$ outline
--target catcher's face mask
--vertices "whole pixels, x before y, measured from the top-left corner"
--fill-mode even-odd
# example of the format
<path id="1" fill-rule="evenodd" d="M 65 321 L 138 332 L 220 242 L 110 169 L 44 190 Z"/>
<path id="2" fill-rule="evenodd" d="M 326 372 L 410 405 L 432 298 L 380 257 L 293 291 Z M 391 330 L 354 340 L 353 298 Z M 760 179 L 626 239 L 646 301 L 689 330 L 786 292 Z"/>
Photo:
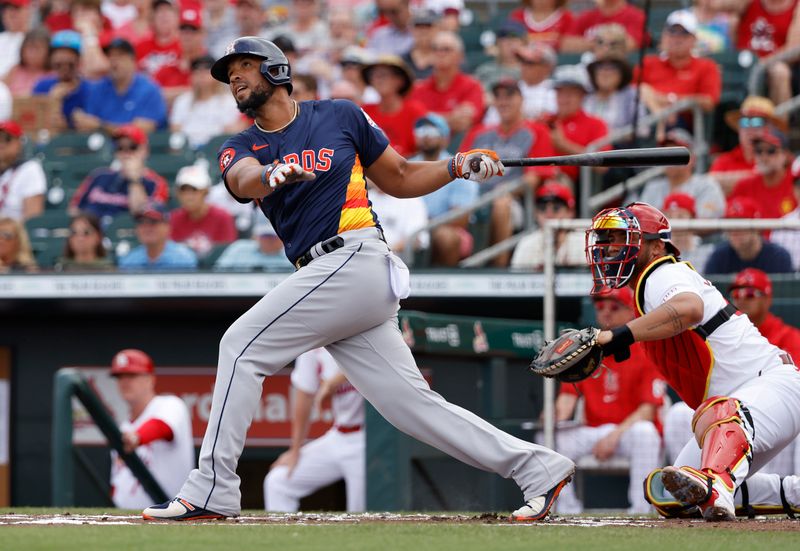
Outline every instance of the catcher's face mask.
<path id="1" fill-rule="evenodd" d="M 586 231 L 586 250 L 587 262 L 591 269 L 593 281 L 592 295 L 598 294 L 605 288 L 620 288 L 627 284 L 633 273 L 642 243 L 642 233 L 638 220 L 628 208 L 612 208 L 603 210 L 593 218 L 591 228 Z"/>

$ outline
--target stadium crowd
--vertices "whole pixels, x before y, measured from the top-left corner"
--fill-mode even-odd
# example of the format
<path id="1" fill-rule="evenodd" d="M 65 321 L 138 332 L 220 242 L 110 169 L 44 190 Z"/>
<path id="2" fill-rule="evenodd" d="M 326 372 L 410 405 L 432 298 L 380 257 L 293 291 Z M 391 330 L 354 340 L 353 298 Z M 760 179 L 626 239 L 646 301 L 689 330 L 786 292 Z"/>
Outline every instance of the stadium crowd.
<path id="1" fill-rule="evenodd" d="M 800 44 L 798 0 L 698 0 L 691 6 L 664 0 L 647 20 L 641 8 L 624 0 L 524 0 L 489 17 L 486 2 L 467 6 L 459 0 L 2 0 L 0 80 L 0 219 L 14 228 L 0 258 L 1 271 L 124 269 L 237 269 L 235 263 L 216 264 L 228 245 L 241 238 L 254 255 L 263 249 L 255 243 L 275 233 L 254 221 L 253 212 L 227 198 L 213 162 L 222 139 L 251 125 L 225 87 L 211 77 L 208 69 L 235 37 L 252 34 L 273 40 L 290 57 L 296 100 L 346 98 L 360 104 L 403 156 L 437 160 L 460 148 L 490 148 L 504 157 L 547 156 L 640 145 L 682 145 L 696 152 L 689 167 L 673 167 L 617 201 L 643 199 L 679 218 L 797 218 L 799 163 L 793 163 L 788 122 L 776 114 L 776 105 L 790 98 L 797 84 L 790 59 L 768 65 L 765 96 L 737 97 L 722 88 L 728 69 L 716 61 L 745 51 L 760 59 L 779 55 Z M 539 271 L 542 236 L 536 228 L 547 217 L 572 218 L 581 213 L 582 188 L 598 191 L 624 180 L 631 172 L 612 170 L 582 179 L 577 167 L 509 169 L 504 176 L 481 188 L 462 180 L 423 200 L 395 200 L 370 190 L 396 248 L 416 250 L 418 262 L 452 267 L 477 250 L 524 232 L 518 247 L 493 257 L 492 266 Z M 750 266 L 774 273 L 792 271 L 800 264 L 800 243 L 791 232 L 743 232 L 681 235 L 687 256 L 705 272 L 731 273 Z M 691 110 L 663 117 L 657 124 L 616 139 L 611 134 L 670 107 L 680 100 L 694 100 L 707 121 L 721 120 L 701 137 L 711 145 L 708 154 L 699 149 Z M 471 204 L 508 181 L 522 184 L 471 214 L 424 232 L 430 220 Z M 87 163 L 49 146 L 68 136 L 90 142 L 99 134 L 107 137 L 104 148 L 89 146 Z M 557 263 L 565 267 L 581 265 L 583 243 L 575 234 L 559 233 Z M 240 266 L 281 267 L 286 264 L 252 258 Z M 711 165 L 708 174 L 694 170 L 696 164 Z M 78 245 L 83 238 L 100 245 Z"/>

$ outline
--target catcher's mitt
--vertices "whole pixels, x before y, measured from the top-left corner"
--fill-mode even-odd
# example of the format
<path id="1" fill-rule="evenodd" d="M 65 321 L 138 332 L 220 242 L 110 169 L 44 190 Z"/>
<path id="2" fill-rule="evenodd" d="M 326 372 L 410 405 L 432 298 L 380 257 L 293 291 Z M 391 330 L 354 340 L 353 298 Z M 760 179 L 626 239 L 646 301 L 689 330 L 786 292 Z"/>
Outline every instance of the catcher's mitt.
<path id="1" fill-rule="evenodd" d="M 600 365 L 604 356 L 601 345 L 597 344 L 597 337 L 601 330 L 593 327 L 589 327 L 582 329 L 567 329 L 555 340 L 547 342 L 530 364 L 530 369 L 533 373 L 548 377 L 554 377 L 563 382 L 571 383 L 580 381 L 590 376 Z"/>

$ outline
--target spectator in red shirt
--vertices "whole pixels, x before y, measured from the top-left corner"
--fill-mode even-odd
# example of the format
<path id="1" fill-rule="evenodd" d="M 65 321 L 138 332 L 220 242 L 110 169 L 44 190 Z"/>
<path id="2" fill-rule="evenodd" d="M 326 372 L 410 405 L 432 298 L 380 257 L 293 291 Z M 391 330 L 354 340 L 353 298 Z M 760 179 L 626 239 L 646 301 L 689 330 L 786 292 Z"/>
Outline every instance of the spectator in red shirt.
<path id="1" fill-rule="evenodd" d="M 772 101 L 766 98 L 758 96 L 749 96 L 743 102 L 739 110 L 728 111 L 725 115 L 725 122 L 738 133 L 739 145 L 730 151 L 720 154 L 714 161 L 709 170 L 710 174 L 719 182 L 725 194 L 729 195 L 738 182 L 747 177 L 754 175 L 755 171 L 755 163 L 752 140 L 768 123 L 783 131 L 787 131 L 786 121 L 774 115 L 775 107 Z"/>
<path id="2" fill-rule="evenodd" d="M 737 48 L 751 50 L 760 57 L 762 62 L 795 47 L 800 45 L 800 11 L 797 0 L 740 0 L 741 18 L 739 22 Z M 778 105 L 792 97 L 791 70 L 787 62 L 781 61 L 770 63 L 767 67 L 768 86 L 770 98 Z"/>
<path id="3" fill-rule="evenodd" d="M 693 99 L 699 102 L 702 109 L 708 112 L 712 111 L 719 101 L 721 93 L 721 74 L 718 65 L 710 59 L 694 56 L 692 52 L 696 42 L 697 21 L 690 12 L 677 11 L 670 14 L 667 18 L 661 40 L 661 54 L 646 55 L 640 77 L 642 84 L 641 89 L 642 99 L 651 113 L 658 113 L 678 101 L 684 99 Z"/>
<path id="4" fill-rule="evenodd" d="M 453 133 L 462 133 L 480 121 L 484 112 L 483 88 L 477 80 L 463 72 L 460 67 L 464 59 L 464 44 L 457 34 L 443 30 L 434 37 L 433 48 L 435 55 L 431 77 L 417 83 L 410 97 L 421 102 L 428 110 L 444 116 Z M 457 143 L 451 143 L 451 147 L 458 147 Z"/>
<path id="5" fill-rule="evenodd" d="M 658 373 L 657 368 L 646 356 L 640 343 L 635 343 L 630 350 L 630 358 L 620 362 L 612 357 L 605 357 L 600 375 L 574 384 L 562 384 L 555 406 L 556 423 L 563 423 L 573 417 L 579 397 L 583 397 L 585 420 L 579 426 L 557 427 L 556 438 L 556 450 L 574 460 L 590 454 L 601 462 L 615 456 L 620 456 L 630 459 L 629 513 L 639 514 L 652 512 L 641 490 L 641 483 L 651 471 L 660 466 L 661 440 L 657 410 L 662 405 L 665 385 Z M 635 318 L 633 292 L 628 286 L 595 295 L 594 304 L 597 323 L 604 329 L 623 325 Z M 582 512 L 582 504 L 576 497 L 572 485 L 563 489 L 557 505 L 559 512 L 576 514 Z"/>
<path id="6" fill-rule="evenodd" d="M 561 41 L 561 51 L 581 53 L 589 50 L 591 46 L 591 40 L 597 26 L 610 23 L 618 23 L 625 28 L 627 35 L 627 50 L 632 51 L 639 48 L 645 38 L 644 13 L 641 9 L 631 5 L 625 0 L 595 0 L 597 4 L 596 8 L 585 11 L 576 15 Z"/>
<path id="7" fill-rule="evenodd" d="M 572 25 L 574 15 L 565 7 L 567 0 L 522 0 L 522 6 L 512 11 L 509 15 L 509 19 L 523 23 L 528 31 L 528 40 L 533 41 L 540 41 L 546 43 L 554 49 L 558 50 L 562 37 Z"/>
<path id="8" fill-rule="evenodd" d="M 180 38 L 180 14 L 178 5 L 175 0 L 152 0 L 152 15 L 153 37 L 136 44 L 136 57 L 140 70 L 149 76 L 154 77 L 162 67 L 178 63 L 182 53 Z"/>
<path id="9" fill-rule="evenodd" d="M 380 96 L 380 103 L 363 105 L 363 109 L 386 134 L 392 146 L 404 157 L 410 157 L 416 150 L 414 135 L 414 126 L 416 121 L 427 113 L 427 108 L 418 101 L 408 98 L 408 94 L 412 87 L 413 77 L 411 70 L 400 57 L 393 55 L 382 55 L 373 63 L 364 67 L 363 76 L 366 83 L 374 88 Z"/>
<path id="10" fill-rule="evenodd" d="M 134 44 L 151 39 L 153 35 L 151 22 L 152 18 L 152 7 L 151 0 L 132 0 L 131 3 L 136 9 L 136 17 L 120 26 L 114 29 L 114 36 L 123 38 Z"/>
<path id="11" fill-rule="evenodd" d="M 580 65 L 563 65 L 556 68 L 553 80 L 553 86 L 556 91 L 557 112 L 552 116 L 546 116 L 543 120 L 550 128 L 550 135 L 555 152 L 560 155 L 577 154 L 586 152 L 588 144 L 606 136 L 608 132 L 607 125 L 602 119 L 586 114 L 582 106 L 585 97 L 591 90 L 587 73 Z M 579 174 L 578 167 L 561 167 L 561 171 L 568 176 L 573 182 L 577 182 Z M 601 149 L 609 149 L 608 145 Z"/>
<path id="12" fill-rule="evenodd" d="M 181 49 L 181 56 L 177 60 L 167 63 L 156 72 L 154 79 L 163 89 L 165 99 L 170 105 L 174 98 L 189 89 L 191 73 L 191 61 L 206 55 L 205 35 L 200 8 L 196 7 L 182 8 L 180 15 L 179 38 Z"/>
<path id="13" fill-rule="evenodd" d="M 544 125 L 526 120 L 523 111 L 523 98 L 517 81 L 512 79 L 503 79 L 494 84 L 492 91 L 500 122 L 496 125 L 482 125 L 473 129 L 463 141 L 462 148 L 471 149 L 490 149 L 496 151 L 501 158 L 539 157 L 554 154 L 548 130 Z M 507 195 L 495 199 L 492 205 L 491 228 L 491 240 L 493 244 L 503 241 L 511 236 L 514 230 L 523 227 L 523 209 L 517 197 Z M 507 168 L 503 176 L 495 178 L 491 184 L 482 185 L 480 190 L 483 194 L 503 183 L 522 178 L 534 189 L 544 178 L 554 175 L 553 167 L 532 167 L 524 170 L 519 168 Z M 508 266 L 512 251 L 507 251 L 495 257 L 494 265 L 500 267 Z"/>
<path id="14" fill-rule="evenodd" d="M 766 273 L 755 268 L 747 268 L 737 274 L 729 289 L 732 301 L 737 309 L 745 313 L 763 336 L 771 343 L 787 352 L 795 359 L 800 358 L 800 330 L 787 324 L 780 318 L 770 312 L 773 293 L 771 280 Z"/>
<path id="15" fill-rule="evenodd" d="M 170 229 L 171 239 L 189 246 L 201 258 L 210 252 L 214 245 L 230 243 L 236 240 L 238 236 L 233 217 L 224 209 L 210 204 L 206 201 L 211 182 L 207 169 L 201 165 L 190 165 L 180 169 L 176 177 L 177 197 L 180 207 L 172 211 L 170 218 Z"/>
<path id="16" fill-rule="evenodd" d="M 762 218 L 780 218 L 795 209 L 797 205 L 794 193 L 793 178 L 789 167 L 792 159 L 791 154 L 788 150 L 788 141 L 786 135 L 774 126 L 767 125 L 753 139 L 753 149 L 756 166 L 755 174 L 740 181 L 730 195 L 730 199 L 741 197 L 749 197 L 758 203 Z"/>

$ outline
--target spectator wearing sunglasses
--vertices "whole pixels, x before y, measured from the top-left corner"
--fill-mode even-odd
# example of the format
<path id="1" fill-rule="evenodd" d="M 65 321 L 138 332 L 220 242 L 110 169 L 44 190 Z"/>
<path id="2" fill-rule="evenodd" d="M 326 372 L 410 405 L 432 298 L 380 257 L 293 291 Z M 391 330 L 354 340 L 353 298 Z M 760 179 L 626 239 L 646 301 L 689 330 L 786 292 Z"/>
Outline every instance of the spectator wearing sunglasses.
<path id="1" fill-rule="evenodd" d="M 795 209 L 798 205 L 794 192 L 793 179 L 789 166 L 791 162 L 791 155 L 788 149 L 788 140 L 786 134 L 774 126 L 766 125 L 752 140 L 756 170 L 754 175 L 740 181 L 730 195 L 730 199 L 737 197 L 749 197 L 759 204 L 759 209 L 763 218 L 780 218 Z"/>
<path id="2" fill-rule="evenodd" d="M 52 122 L 51 127 L 56 131 L 75 128 L 72 113 L 77 108 L 85 110 L 88 104 L 90 85 L 89 81 L 83 78 L 80 73 L 81 53 L 81 35 L 73 30 L 63 30 L 53 35 L 50 45 L 50 66 L 55 74 L 38 80 L 33 89 L 33 95 L 46 95 L 58 102 L 60 109 L 56 118 Z"/>
<path id="3" fill-rule="evenodd" d="M 70 203 L 69 210 L 71 214 L 76 215 L 80 212 L 88 212 L 100 218 L 105 227 L 115 215 L 126 212 L 134 215 L 144 210 L 151 203 L 163 204 L 167 201 L 169 194 L 168 185 L 162 177 L 146 166 L 146 161 L 149 153 L 147 136 L 141 128 L 133 125 L 126 125 L 117 129 L 113 135 L 115 143 L 115 159 L 111 166 L 96 169 L 87 176 L 76 191 Z"/>
<path id="4" fill-rule="evenodd" d="M 469 221 L 469 214 L 433 228 L 431 232 L 431 263 L 435 266 L 457 266 L 458 262 L 472 253 L 474 245 L 473 237 L 467 229 Z M 428 113 L 416 122 L 414 128 L 414 137 L 419 154 L 409 160 L 416 161 L 435 161 L 450 158 L 450 153 L 446 150 L 449 144 L 450 130 L 444 118 L 434 113 Z M 427 209 L 428 216 L 431 220 L 455 209 L 466 207 L 475 202 L 479 196 L 479 186 L 475 181 L 464 179 L 456 179 L 439 189 L 422 197 Z"/>
<path id="5" fill-rule="evenodd" d="M 119 260 L 118 265 L 121 270 L 135 270 L 140 271 L 157 270 L 196 270 L 198 262 L 195 254 L 188 246 L 170 240 L 170 214 L 164 205 L 152 205 L 136 215 L 135 220 L 135 231 L 137 239 L 141 244 Z"/>
<path id="6" fill-rule="evenodd" d="M 546 181 L 537 188 L 535 195 L 535 219 L 539 228 L 533 231 L 522 239 L 515 249 L 511 259 L 511 267 L 516 269 L 541 270 L 544 263 L 544 232 L 541 228 L 547 220 L 570 219 L 575 218 L 575 199 L 570 187 L 556 178 Z M 585 235 L 583 231 L 577 230 L 557 230 L 556 235 L 555 248 L 555 265 L 560 266 L 576 267 L 585 265 L 586 259 L 584 251 L 585 243 Z"/>
<path id="7" fill-rule="evenodd" d="M 103 244 L 104 237 L 100 222 L 96 216 L 86 213 L 81 213 L 71 219 L 69 236 L 65 243 L 64 252 L 62 258 L 58 260 L 55 267 L 57 271 L 83 271 L 87 272 L 108 271 L 116 269 Z"/>
<path id="8" fill-rule="evenodd" d="M 708 171 L 720 184 L 725 194 L 729 195 L 739 181 L 755 174 L 755 160 L 753 154 L 753 137 L 757 136 L 768 123 L 785 132 L 788 128 L 785 120 L 775 115 L 775 104 L 767 98 L 758 96 L 749 96 L 744 100 L 739 109 L 726 112 L 724 118 L 727 125 L 737 131 L 739 144 L 731 150 L 721 154 L 715 159 Z"/>
<path id="9" fill-rule="evenodd" d="M 749 268 L 739 272 L 732 283 L 729 290 L 732 301 L 737 309 L 745 313 L 763 336 L 771 343 L 792 355 L 793 358 L 800 358 L 800 330 L 786 323 L 779 317 L 769 312 L 772 305 L 773 292 L 772 283 L 766 272 L 753 268 Z"/>
<path id="10" fill-rule="evenodd" d="M 793 271 L 791 258 L 789 252 L 781 246 L 766 240 L 760 230 L 754 229 L 738 229 L 725 232 L 726 239 L 716 245 L 707 262 L 703 274 L 732 274 L 747 268 L 756 268 L 768 273 L 789 273 Z M 756 219 L 763 218 L 760 212 L 758 203 L 749 197 L 734 197 L 727 203 L 726 218 L 749 219 Z"/>

